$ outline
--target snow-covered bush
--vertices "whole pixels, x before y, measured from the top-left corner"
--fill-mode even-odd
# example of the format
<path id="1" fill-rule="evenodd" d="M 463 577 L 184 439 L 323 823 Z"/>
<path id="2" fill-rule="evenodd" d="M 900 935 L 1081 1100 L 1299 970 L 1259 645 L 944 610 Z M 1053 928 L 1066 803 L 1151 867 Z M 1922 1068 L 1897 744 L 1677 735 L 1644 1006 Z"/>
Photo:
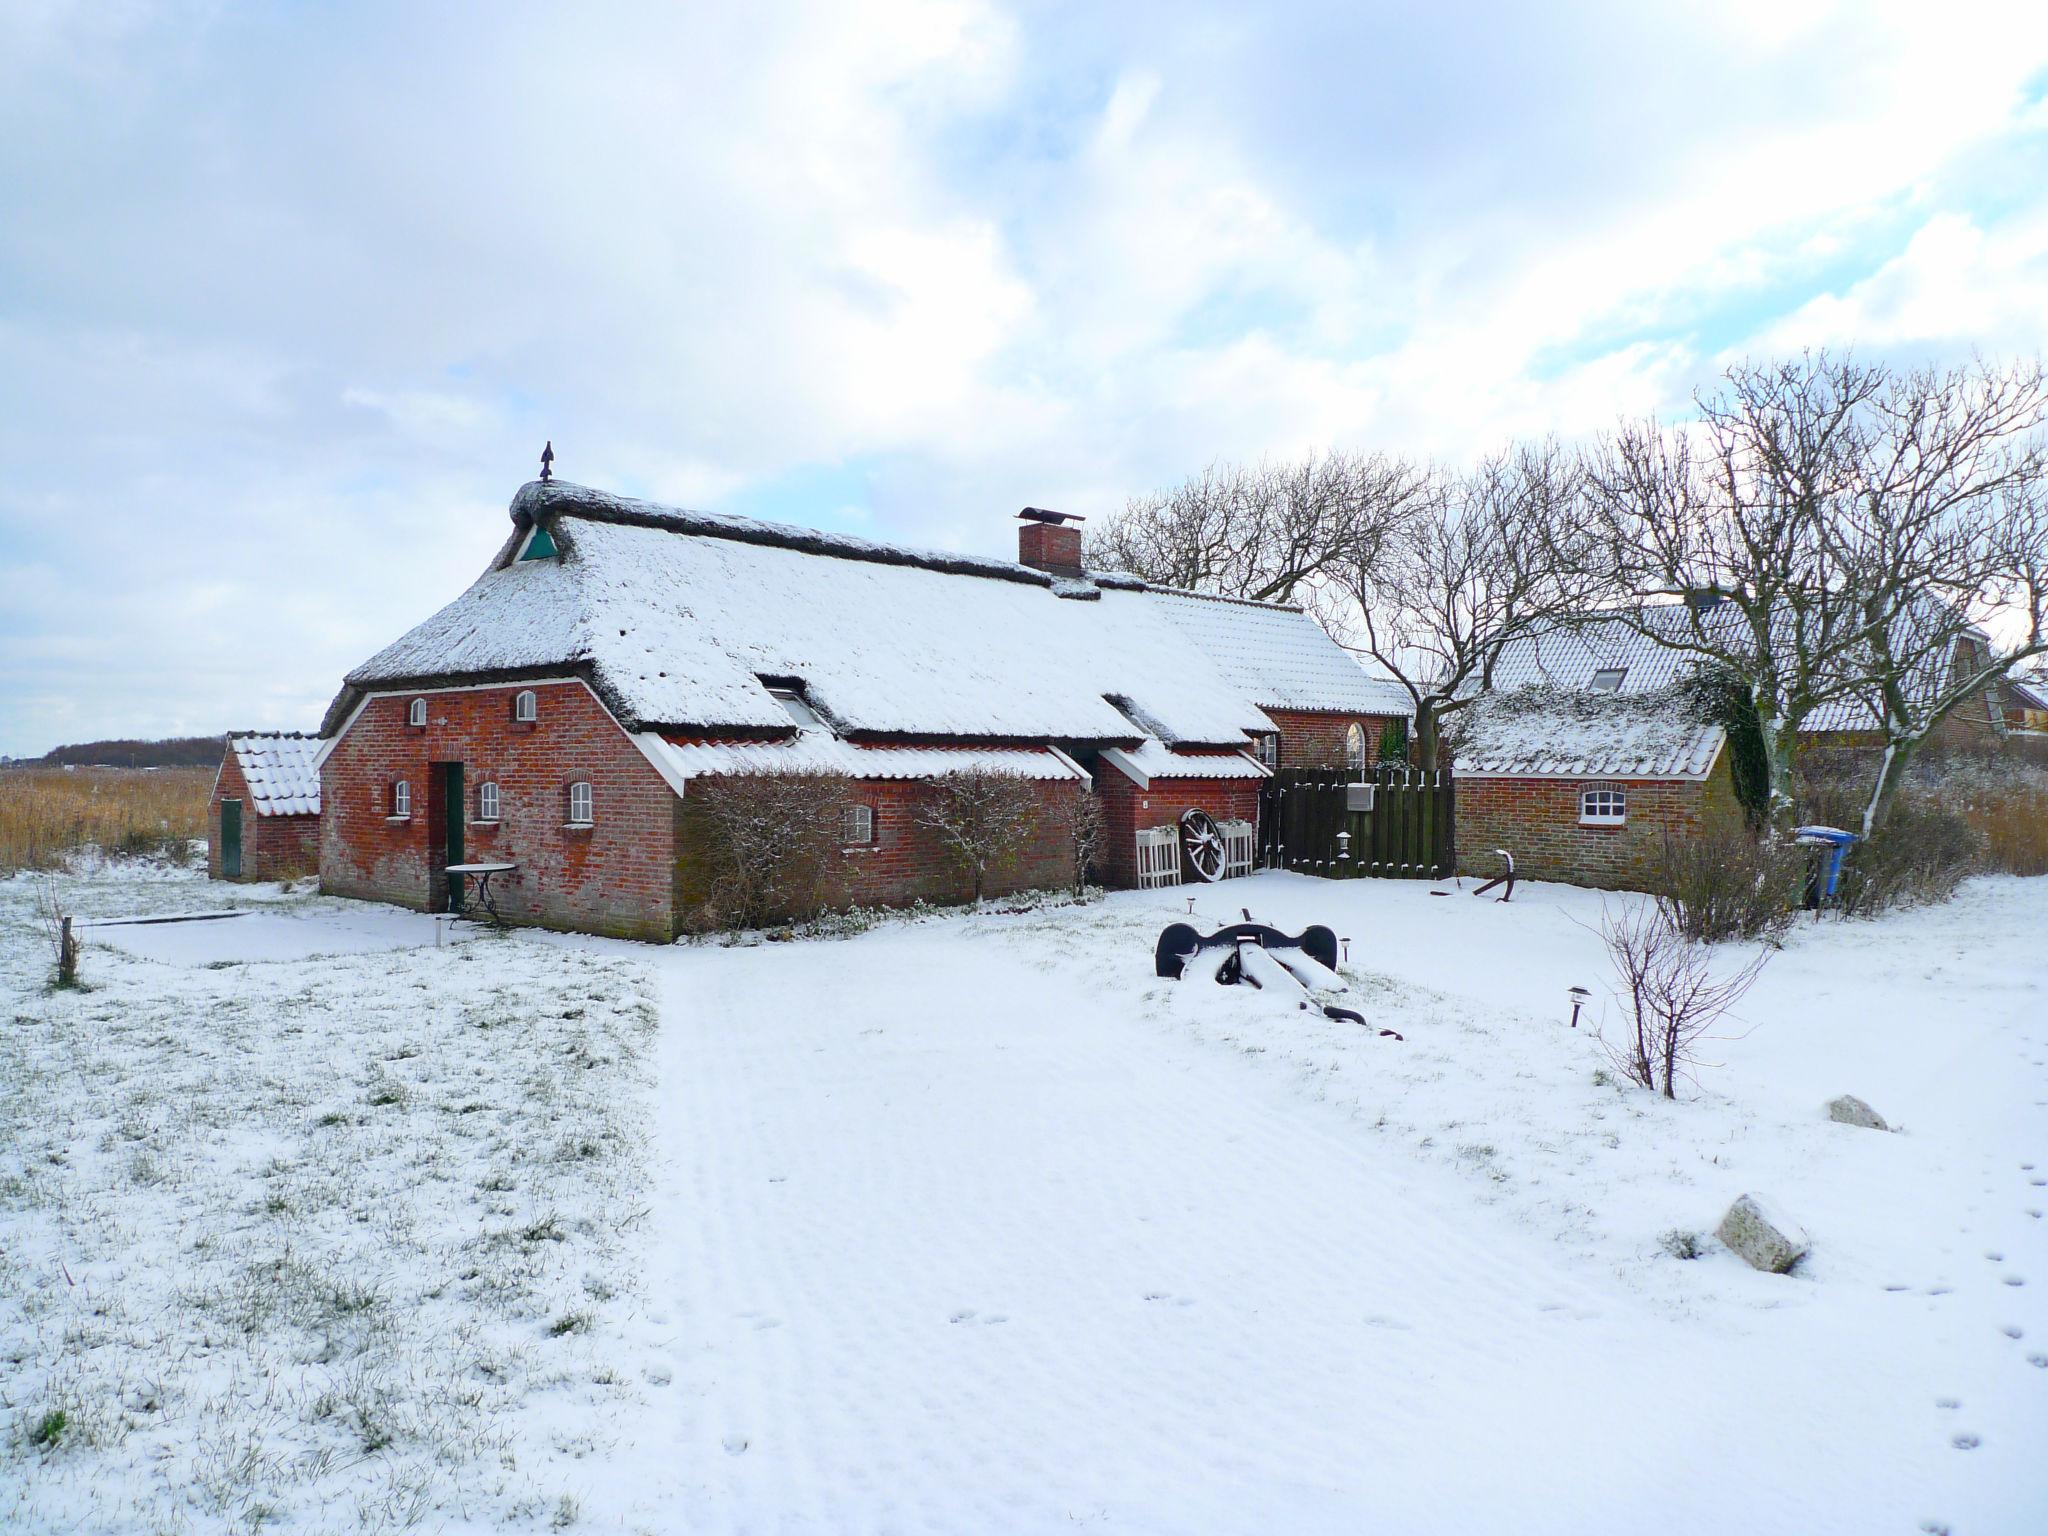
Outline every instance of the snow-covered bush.
<path id="1" fill-rule="evenodd" d="M 845 810 L 851 802 L 851 780 L 830 772 L 734 776 L 700 781 L 686 800 L 688 863 L 702 870 L 703 886 L 687 919 L 699 928 L 748 928 L 770 923 L 812 919 L 834 902 L 838 891 Z"/>
<path id="2" fill-rule="evenodd" d="M 1666 834 L 1648 870 L 1647 888 L 1674 928 L 1684 936 L 1707 943 L 1776 938 L 1790 925 L 1801 895 L 1806 862 L 1800 849 L 1761 837 L 1744 826 L 1716 824 L 1690 835 Z"/>

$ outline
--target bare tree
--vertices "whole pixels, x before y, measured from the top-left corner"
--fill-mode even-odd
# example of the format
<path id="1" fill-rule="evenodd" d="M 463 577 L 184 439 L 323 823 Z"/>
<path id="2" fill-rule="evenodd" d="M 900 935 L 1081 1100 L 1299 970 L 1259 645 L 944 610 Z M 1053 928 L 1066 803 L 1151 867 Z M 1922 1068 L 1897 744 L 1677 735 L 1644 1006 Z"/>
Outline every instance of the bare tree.
<path id="1" fill-rule="evenodd" d="M 707 875 L 707 892 L 716 921 L 728 927 L 755 927 L 772 920 L 811 917 L 832 897 L 840 869 L 845 813 L 851 802 L 851 779 L 835 773 L 741 775 L 703 780 L 693 785 L 685 807 L 700 820 L 702 834 L 697 851 Z"/>
<path id="2" fill-rule="evenodd" d="M 1311 601 L 1326 578 L 1340 566 L 1362 560 L 1424 483 L 1426 475 L 1409 461 L 1381 454 L 1310 454 L 1299 463 L 1248 467 L 1217 463 L 1169 491 L 1135 498 L 1090 535 L 1088 559 L 1092 567 L 1126 571 L 1162 585 L 1266 601 Z"/>
<path id="3" fill-rule="evenodd" d="M 1542 624 L 1574 609 L 1590 586 L 1581 566 L 1558 557 L 1569 548 L 1579 521 L 1569 513 L 1579 488 L 1579 466 L 1556 442 L 1546 440 L 1486 458 L 1467 473 L 1433 473 L 1383 530 L 1377 527 L 1348 543 L 1330 578 L 1349 601 L 1337 622 L 1341 639 L 1348 630 L 1356 645 L 1405 687 L 1415 707 L 1409 761 L 1428 770 L 1438 766 L 1442 722 L 1488 688 L 1503 652 Z"/>
<path id="4" fill-rule="evenodd" d="M 1011 770 L 974 767 L 954 770 L 935 776 L 915 815 L 919 824 L 935 834 L 948 860 L 970 879 L 974 903 L 980 904 L 990 878 L 1009 871 L 1038 830 L 1043 816 L 1034 782 Z"/>
<path id="5" fill-rule="evenodd" d="M 1600 932 L 1615 974 L 1626 1033 L 1616 1042 L 1600 1036 L 1617 1068 L 1637 1084 L 1675 1099 L 1675 1082 L 1697 1064 L 1696 1043 L 1748 992 L 1770 956 L 1765 948 L 1734 972 L 1716 977 L 1709 948 L 1681 934 L 1662 904 L 1640 903 L 1617 914 L 1603 911 Z"/>
<path id="6" fill-rule="evenodd" d="M 1086 785 L 1082 785 L 1058 807 L 1054 814 L 1057 825 L 1067 842 L 1073 859 L 1073 889 L 1077 895 L 1085 890 L 1088 872 L 1103 834 L 1104 827 L 1100 800 Z"/>
<path id="7" fill-rule="evenodd" d="M 1698 396 L 1699 421 L 1671 428 L 1653 420 L 1625 425 L 1591 455 L 1583 515 L 1559 561 L 1593 580 L 1604 596 L 1603 616 L 1738 679 L 1752 695 L 1768 763 L 1770 819 L 1780 832 L 1791 824 L 1793 753 L 1800 729 L 1824 706 L 1881 691 L 1883 674 L 1903 675 L 1911 659 L 1877 660 L 1883 641 L 1917 603 L 1967 590 L 1985 602 L 1994 589 L 1985 552 L 2011 541 L 1987 535 L 1975 546 L 1956 535 L 1972 522 L 1985 523 L 1999 497 L 2038 476 L 2039 453 L 2020 444 L 2041 421 L 2043 396 L 2039 366 L 2000 374 L 1984 367 L 1908 377 L 1821 351 L 1792 361 L 1735 365 L 1716 394 Z"/>

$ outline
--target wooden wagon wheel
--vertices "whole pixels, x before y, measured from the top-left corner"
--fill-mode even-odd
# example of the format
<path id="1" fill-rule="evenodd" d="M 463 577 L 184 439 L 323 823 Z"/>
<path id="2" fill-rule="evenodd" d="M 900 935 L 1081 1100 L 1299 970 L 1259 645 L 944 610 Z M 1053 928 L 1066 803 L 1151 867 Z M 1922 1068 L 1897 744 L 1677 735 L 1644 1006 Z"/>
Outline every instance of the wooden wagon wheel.
<path id="1" fill-rule="evenodd" d="M 1213 882 L 1221 877 L 1225 861 L 1223 838 L 1209 815 L 1197 808 L 1184 813 L 1180 820 L 1182 849 L 1192 870 L 1205 882 Z"/>

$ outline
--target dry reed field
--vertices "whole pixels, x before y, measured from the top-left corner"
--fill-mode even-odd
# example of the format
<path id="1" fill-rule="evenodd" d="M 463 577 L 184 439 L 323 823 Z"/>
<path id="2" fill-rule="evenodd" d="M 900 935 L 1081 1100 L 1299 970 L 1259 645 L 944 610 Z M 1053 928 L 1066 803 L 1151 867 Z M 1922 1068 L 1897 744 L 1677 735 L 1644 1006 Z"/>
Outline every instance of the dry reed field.
<path id="1" fill-rule="evenodd" d="M 144 770 L 91 768 L 30 768 L 0 769 L 0 873 L 53 868 L 71 849 L 94 844 L 108 853 L 184 855 L 190 840 L 206 837 L 208 803 L 215 770 L 207 768 Z"/>

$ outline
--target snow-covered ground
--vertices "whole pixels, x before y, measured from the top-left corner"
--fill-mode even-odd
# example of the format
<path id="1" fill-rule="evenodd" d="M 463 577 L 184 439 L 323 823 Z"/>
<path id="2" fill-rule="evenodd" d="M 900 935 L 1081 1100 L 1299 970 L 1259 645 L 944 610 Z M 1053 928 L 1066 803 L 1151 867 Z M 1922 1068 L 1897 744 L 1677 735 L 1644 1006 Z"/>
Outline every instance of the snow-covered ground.
<path id="1" fill-rule="evenodd" d="M 1399 1043 L 1226 989 L 1154 980 L 1151 944 L 1188 892 L 1124 893 L 1091 907 L 893 923 L 849 941 L 662 950 L 540 935 L 221 966 L 218 953 L 87 951 L 88 994 L 40 991 L 22 881 L 0 889 L 14 1025 L 5 1040 L 0 1181 L 0 1520 L 49 1529 L 220 1528 L 196 1472 L 262 1478 L 277 1529 L 356 1529 L 356 1504 L 447 1531 L 573 1523 L 585 1530 L 2039 1532 L 2048 1516 L 2048 881 L 1976 880 L 1947 908 L 1798 930 L 1678 1104 L 1616 1085 L 1591 1028 L 1567 1029 L 1566 986 L 1604 986 L 1595 894 L 1525 885 L 1509 906 L 1417 885 L 1262 876 L 1197 892 L 1196 923 L 1327 921 L 1349 940 L 1352 985 Z M 1704 1236 L 1741 1192 L 1765 1194 L 1809 1229 L 1815 1251 L 1790 1278 L 1755 1274 Z M 107 874 L 80 893 L 101 911 L 233 905 L 201 881 L 123 889 Z M 273 921 L 367 933 L 404 916 L 293 895 L 269 903 Z M 373 1371 L 388 1396 L 382 1444 L 321 1398 L 352 1371 Z M 1830 1124 L 1821 1106 L 1842 1091 L 1864 1096 L 1901 1129 L 1887 1135 Z M 33 1448 L 23 1427 L 54 1402 L 76 1402 L 93 1431 Z M 352 1282 L 378 1296 L 360 1327 L 334 1297 Z M 170 929 L 225 945 L 250 917 Z M 238 1470 L 229 1433 L 261 1440 L 253 1472 Z M 1672 1255 L 1668 1233 L 1701 1234 L 1696 1260 Z M 551 1213 L 561 1239 L 524 1240 Z"/>

